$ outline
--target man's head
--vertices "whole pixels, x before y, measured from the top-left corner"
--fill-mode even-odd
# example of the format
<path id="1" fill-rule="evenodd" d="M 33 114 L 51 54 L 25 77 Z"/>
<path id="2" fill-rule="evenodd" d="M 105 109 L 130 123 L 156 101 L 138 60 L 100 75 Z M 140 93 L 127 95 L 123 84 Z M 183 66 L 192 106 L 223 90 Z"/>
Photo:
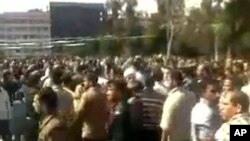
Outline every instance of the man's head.
<path id="1" fill-rule="evenodd" d="M 169 81 L 170 73 L 171 69 L 167 68 L 161 68 L 162 73 L 163 77 L 162 75 L 163 79 L 163 81 Z"/>
<path id="2" fill-rule="evenodd" d="M 67 87 L 71 87 L 73 80 L 72 79 L 72 75 L 69 73 L 64 73 L 62 77 L 62 79 L 63 85 Z"/>
<path id="3" fill-rule="evenodd" d="M 226 78 L 223 83 L 223 90 L 224 92 L 231 91 L 234 89 L 233 79 L 231 78 Z"/>
<path id="4" fill-rule="evenodd" d="M 52 114 L 57 111 L 58 104 L 58 100 L 57 95 L 52 89 L 53 88 L 47 87 L 40 89 L 39 97 L 38 98 L 39 104 L 41 107 L 41 109 L 40 109 L 43 114 Z"/>
<path id="5" fill-rule="evenodd" d="M 83 84 L 85 88 L 88 88 L 96 86 L 98 83 L 98 79 L 97 75 L 93 74 L 95 73 L 90 72 L 86 74 L 83 79 Z"/>
<path id="6" fill-rule="evenodd" d="M 121 100 L 122 94 L 127 91 L 126 84 L 126 82 L 124 81 L 119 80 L 115 80 L 113 81 L 109 81 L 107 84 L 107 89 L 106 93 L 107 97 L 108 100 L 114 102 L 119 102 L 117 101 Z"/>
<path id="7" fill-rule="evenodd" d="M 145 81 L 145 87 L 149 88 L 153 88 L 154 84 L 154 81 L 152 77 L 147 77 Z"/>
<path id="8" fill-rule="evenodd" d="M 219 97 L 217 87 L 216 82 L 212 80 L 207 80 L 203 81 L 200 85 L 201 92 L 202 94 L 201 96 L 212 103 L 217 101 Z"/>
<path id="9" fill-rule="evenodd" d="M 162 73 L 162 77 L 163 85 L 168 88 L 169 86 L 170 88 L 170 73 L 171 69 L 169 68 L 161 68 Z"/>
<path id="10" fill-rule="evenodd" d="M 31 72 L 28 76 L 27 82 L 30 87 L 36 87 L 40 85 L 41 72 L 40 74 L 40 72 L 36 70 L 36 71 Z"/>
<path id="11" fill-rule="evenodd" d="M 249 99 L 247 95 L 239 91 L 230 91 L 226 93 L 225 94 L 225 95 L 221 97 L 219 104 L 219 108 L 220 114 L 222 118 L 223 119 L 227 121 L 231 119 L 234 116 L 238 114 L 245 113 L 247 113 L 249 109 Z"/>
<path id="12" fill-rule="evenodd" d="M 229 77 L 233 76 L 233 72 L 231 68 L 227 67 L 229 68 L 226 68 L 224 72 L 225 76 Z"/>
<path id="13" fill-rule="evenodd" d="M 134 83 L 132 82 L 136 81 L 136 75 L 135 77 L 137 70 L 136 72 L 135 68 L 131 67 L 125 70 L 123 75 L 127 83 Z"/>
<path id="14" fill-rule="evenodd" d="M 171 70 L 169 75 L 170 79 L 170 87 L 169 85 L 170 89 L 181 86 L 183 82 L 183 77 L 181 72 L 177 70 Z"/>
<path id="15" fill-rule="evenodd" d="M 203 78 L 208 78 L 210 74 L 210 70 L 208 66 L 204 65 L 200 65 L 197 67 L 197 71 L 196 74 L 197 72 L 197 77 L 202 79 Z"/>
<path id="16" fill-rule="evenodd" d="M 233 72 L 237 74 L 240 73 L 242 73 L 244 69 L 244 65 L 241 63 L 238 62 L 234 64 L 233 67 Z"/>
<path id="17" fill-rule="evenodd" d="M 54 67 L 51 72 L 51 78 L 54 84 L 59 85 L 62 83 L 62 79 L 63 71 L 62 67 L 58 66 L 54 66 Z"/>
<path id="18" fill-rule="evenodd" d="M 11 72 L 10 71 L 6 69 L 7 70 L 3 70 L 2 76 L 3 80 L 8 81 L 12 80 L 13 76 Z"/>

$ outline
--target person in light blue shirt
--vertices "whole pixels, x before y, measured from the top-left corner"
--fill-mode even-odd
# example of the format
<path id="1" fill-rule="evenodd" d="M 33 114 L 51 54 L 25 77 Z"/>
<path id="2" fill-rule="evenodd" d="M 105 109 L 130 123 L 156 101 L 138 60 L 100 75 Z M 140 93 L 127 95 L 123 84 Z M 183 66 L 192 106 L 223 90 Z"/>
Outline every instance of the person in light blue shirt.
<path id="1" fill-rule="evenodd" d="M 217 129 L 219 128 L 220 124 L 220 118 L 217 107 L 216 108 L 218 98 L 219 96 L 217 92 L 216 86 L 214 81 L 210 80 L 211 81 L 206 80 L 208 81 L 203 81 L 200 85 L 201 92 L 201 96 L 200 100 L 193 108 L 191 114 L 191 131 L 192 141 L 208 141 L 213 140 L 214 135 Z"/>
<path id="2" fill-rule="evenodd" d="M 21 140 L 21 136 L 25 133 L 26 127 L 26 113 L 27 115 L 26 109 L 26 105 L 23 100 L 23 98 L 24 96 L 22 92 L 17 92 L 15 95 L 13 103 L 12 112 L 12 119 L 10 123 L 10 129 L 11 133 L 15 136 L 15 141 L 19 141 Z"/>

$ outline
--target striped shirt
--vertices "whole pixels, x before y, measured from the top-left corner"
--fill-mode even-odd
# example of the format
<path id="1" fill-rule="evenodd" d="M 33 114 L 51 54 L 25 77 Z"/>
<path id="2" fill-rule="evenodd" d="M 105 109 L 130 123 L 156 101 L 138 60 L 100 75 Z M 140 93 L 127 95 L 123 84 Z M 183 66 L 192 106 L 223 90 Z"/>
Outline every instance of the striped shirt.
<path id="1" fill-rule="evenodd" d="M 227 122 L 226 122 L 223 124 L 222 125 L 216 133 L 215 136 L 216 141 L 230 141 L 230 125 L 249 125 L 250 123 L 250 115 L 246 113 L 244 114 L 240 114 L 236 115 L 231 119 Z"/>
<path id="2" fill-rule="evenodd" d="M 162 95 L 158 93 L 152 89 L 145 89 L 143 92 L 142 96 L 141 96 L 143 104 L 143 125 L 144 129 L 153 130 L 161 128 L 159 127 L 162 113 L 163 105 L 165 100 L 165 96 Z"/>

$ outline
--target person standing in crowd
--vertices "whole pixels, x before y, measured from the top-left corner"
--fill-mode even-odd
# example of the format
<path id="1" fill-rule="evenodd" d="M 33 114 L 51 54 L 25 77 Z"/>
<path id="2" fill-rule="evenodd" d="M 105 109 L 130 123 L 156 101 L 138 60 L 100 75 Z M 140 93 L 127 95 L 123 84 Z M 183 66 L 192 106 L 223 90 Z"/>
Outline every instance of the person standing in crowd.
<path id="1" fill-rule="evenodd" d="M 196 73 L 197 75 L 197 80 L 198 78 L 197 82 L 200 83 L 205 80 L 207 80 L 211 79 L 211 71 L 209 67 L 209 66 L 202 64 L 198 66 L 197 69 Z"/>
<path id="2" fill-rule="evenodd" d="M 67 92 L 73 97 L 73 101 L 74 111 L 76 110 L 79 100 L 75 98 L 75 93 L 76 92 L 72 91 L 71 87 L 73 82 L 71 75 L 68 73 L 64 73 L 62 77 L 63 89 Z"/>
<path id="3" fill-rule="evenodd" d="M 62 82 L 63 70 L 61 66 L 57 66 L 57 65 L 53 67 L 51 74 L 51 79 L 53 83 L 53 85 L 51 87 L 56 94 L 57 94 L 58 98 L 58 107 L 59 113 L 64 120 L 65 118 L 65 122 L 70 122 L 71 119 L 74 111 L 73 100 L 73 99 L 72 95 L 63 88 Z"/>
<path id="4" fill-rule="evenodd" d="M 86 88 L 86 90 L 84 94 L 82 94 L 81 100 L 79 105 L 78 114 L 83 121 L 82 134 L 82 141 L 105 141 L 107 138 L 107 132 L 106 127 L 108 119 L 108 110 L 107 99 L 105 95 L 100 88 L 100 87 L 97 83 L 98 79 L 96 75 L 92 73 L 88 73 L 84 78 L 84 85 Z"/>
<path id="5" fill-rule="evenodd" d="M 233 78 L 234 74 L 231 68 L 225 68 L 225 69 L 224 73 L 226 78 Z"/>
<path id="6" fill-rule="evenodd" d="M 134 80 L 136 81 L 130 81 L 127 85 L 127 86 L 131 93 L 131 97 L 128 99 L 129 109 L 129 118 L 130 124 L 131 136 L 133 136 L 133 138 L 131 138 L 131 140 L 136 141 L 141 141 L 142 139 L 143 120 L 143 106 L 142 97 L 141 97 L 143 89 L 144 89 L 143 85 L 140 81 Z"/>
<path id="7" fill-rule="evenodd" d="M 250 116 L 248 112 L 249 110 L 249 100 L 246 94 L 243 93 L 239 91 L 229 91 L 224 95 L 220 101 L 219 105 L 219 109 L 221 117 L 224 121 L 225 121 L 217 131 L 215 135 L 215 139 L 218 141 L 230 141 L 230 125 L 249 125 L 250 123 Z"/>
<path id="8" fill-rule="evenodd" d="M 153 90 L 154 81 L 150 77 L 146 79 L 146 86 L 142 93 L 141 97 L 143 105 L 143 124 L 142 137 L 142 141 L 146 141 L 144 140 L 151 141 L 160 141 L 161 137 L 161 130 L 159 125 L 160 125 L 161 116 L 164 102 L 166 98 L 162 95 Z"/>
<path id="9" fill-rule="evenodd" d="M 109 116 L 108 129 L 109 133 L 108 137 L 108 141 L 125 141 L 130 140 L 129 127 L 129 114 L 128 103 L 124 101 L 125 96 L 128 91 L 126 87 L 126 83 L 120 80 L 115 80 L 117 81 L 109 81 L 107 85 L 107 91 L 106 93 L 108 101 L 109 111 Z"/>
<path id="10" fill-rule="evenodd" d="M 27 114 L 26 117 L 27 120 L 26 125 L 27 123 L 26 129 L 27 127 L 25 134 L 24 133 L 25 141 L 37 141 L 39 129 L 39 122 L 40 118 L 39 114 L 40 114 L 39 108 L 37 105 L 36 98 L 37 100 L 39 89 L 40 91 L 39 81 L 40 83 L 40 75 L 39 71 L 34 71 L 29 73 L 26 79 L 26 84 L 27 86 L 25 90 L 26 91 L 22 90 L 22 91 L 24 95 L 24 99 L 25 101 Z"/>
<path id="11" fill-rule="evenodd" d="M 183 78 L 184 79 L 183 82 L 183 87 L 188 90 L 192 92 L 198 92 L 198 84 L 195 80 L 195 74 L 196 73 L 192 72 L 192 68 L 188 67 L 186 68 L 182 68 Z"/>
<path id="12" fill-rule="evenodd" d="M 75 89 L 74 95 L 73 99 L 74 97 L 74 104 L 77 104 L 76 107 L 79 107 L 77 105 L 79 105 L 79 103 L 81 99 L 83 93 L 85 93 L 87 86 L 85 86 L 83 82 L 79 84 L 78 84 Z M 82 80 L 84 78 L 83 76 Z"/>
<path id="13" fill-rule="evenodd" d="M 82 83 L 83 81 L 82 77 L 83 79 L 83 67 L 78 64 L 74 69 L 76 69 L 74 71 L 75 73 L 72 77 L 73 83 L 74 81 L 73 88 L 75 89 L 77 85 Z"/>
<path id="14" fill-rule="evenodd" d="M 161 70 L 163 74 L 163 78 L 162 82 L 164 89 L 165 87 L 165 92 L 167 93 L 163 94 L 167 97 L 170 90 L 170 73 L 171 69 L 169 68 L 161 68 Z"/>
<path id="15" fill-rule="evenodd" d="M 12 118 L 10 126 L 10 130 L 13 135 L 14 135 L 15 139 L 15 141 L 21 141 L 21 137 L 23 136 L 26 131 L 26 124 L 27 124 L 26 120 L 26 116 L 27 112 L 26 109 L 26 105 L 23 100 L 24 94 L 21 92 L 17 92 L 14 97 L 13 105 L 12 110 Z"/>
<path id="16" fill-rule="evenodd" d="M 40 130 L 39 134 L 38 141 L 69 141 L 67 129 L 65 122 L 61 121 L 60 116 L 58 116 L 58 109 L 57 111 L 58 105 L 58 97 L 56 93 L 49 87 L 44 87 L 40 92 L 38 100 L 40 104 L 41 108 L 41 112 L 44 118 L 43 119 L 40 126 Z"/>
<path id="17" fill-rule="evenodd" d="M 209 66 L 204 64 L 200 64 L 197 68 L 196 73 L 197 76 L 196 81 L 196 86 L 194 90 L 193 91 L 195 94 L 197 99 L 199 100 L 200 96 L 199 94 L 201 93 L 199 88 L 199 84 L 203 82 L 204 81 L 212 79 L 210 67 Z"/>
<path id="18" fill-rule="evenodd" d="M 229 78 L 228 78 L 224 79 L 224 80 L 222 88 L 222 95 L 223 95 L 230 91 L 233 91 L 235 88 L 233 79 Z"/>
<path id="19" fill-rule="evenodd" d="M 19 88 L 19 87 L 18 83 L 14 80 L 14 77 L 9 70 L 4 70 L 3 73 L 2 79 L 1 81 L 2 87 L 6 90 L 9 95 L 11 104 L 12 104 L 13 98 L 13 97 L 15 93 Z"/>
<path id="20" fill-rule="evenodd" d="M 224 92 L 233 91 L 235 88 L 236 90 L 233 78 L 225 78 L 224 81 L 222 88 L 223 93 Z"/>
<path id="21" fill-rule="evenodd" d="M 247 70 L 245 74 L 247 78 L 248 82 L 249 83 L 245 83 L 247 84 L 241 88 L 242 93 L 243 91 L 248 97 L 250 101 L 250 70 Z M 249 113 L 250 111 L 250 104 L 249 106 Z"/>
<path id="22" fill-rule="evenodd" d="M 152 76 L 155 82 L 154 83 L 153 89 L 157 92 L 166 97 L 166 96 L 168 92 L 167 88 L 162 84 L 163 80 L 163 74 L 161 70 L 162 69 L 155 69 L 154 71 L 153 69 Z"/>
<path id="23" fill-rule="evenodd" d="M 52 67 L 52 63 L 47 62 L 49 63 L 45 64 L 45 72 L 44 76 L 41 77 L 41 82 L 43 83 L 43 87 L 48 87 L 52 85 L 51 75 Z"/>
<path id="24" fill-rule="evenodd" d="M 181 72 L 180 72 L 176 70 L 172 70 L 171 72 L 170 70 L 170 87 L 171 89 L 168 95 L 168 97 L 164 104 L 163 108 L 163 112 L 161 121 L 160 126 L 162 129 L 162 136 L 161 141 L 167 141 L 169 137 L 171 141 L 186 141 L 190 140 L 191 136 L 191 128 L 190 130 L 191 124 L 191 111 L 196 101 L 195 95 L 194 94 L 189 92 L 182 88 L 183 77 L 182 76 Z"/>
<path id="25" fill-rule="evenodd" d="M 234 64 L 233 67 L 233 71 L 235 75 L 234 76 L 235 87 L 238 89 L 240 89 L 244 84 L 245 82 L 246 84 L 247 79 L 246 81 L 246 77 L 244 73 L 244 66 L 242 60 L 240 60 Z"/>
<path id="26" fill-rule="evenodd" d="M 11 137 L 9 125 L 10 121 L 12 117 L 11 112 L 11 107 L 10 98 L 7 92 L 1 87 L 0 88 L 0 136 L 2 136 L 3 141 L 11 141 Z"/>
<path id="27" fill-rule="evenodd" d="M 218 110 L 217 106 L 218 102 L 217 101 L 219 97 L 216 84 L 215 81 L 210 81 L 206 80 L 208 81 L 203 81 L 200 85 L 201 92 L 202 92 L 200 100 L 197 104 L 193 107 L 191 115 L 191 129 L 192 141 L 213 141 L 214 139 L 214 135 L 217 129 L 219 128 L 220 124 L 220 119 Z"/>

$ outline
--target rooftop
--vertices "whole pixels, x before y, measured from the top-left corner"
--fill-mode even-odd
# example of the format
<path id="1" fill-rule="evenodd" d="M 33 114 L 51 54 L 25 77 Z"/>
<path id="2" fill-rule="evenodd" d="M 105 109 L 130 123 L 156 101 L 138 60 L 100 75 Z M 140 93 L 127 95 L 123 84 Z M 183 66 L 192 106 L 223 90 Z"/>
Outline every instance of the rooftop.
<path id="1" fill-rule="evenodd" d="M 64 7 L 69 6 L 76 6 L 84 8 L 100 8 L 100 9 L 105 7 L 105 4 L 101 3 L 87 3 L 73 2 L 50 2 L 50 6 L 55 7 L 62 7 L 66 6 Z"/>

